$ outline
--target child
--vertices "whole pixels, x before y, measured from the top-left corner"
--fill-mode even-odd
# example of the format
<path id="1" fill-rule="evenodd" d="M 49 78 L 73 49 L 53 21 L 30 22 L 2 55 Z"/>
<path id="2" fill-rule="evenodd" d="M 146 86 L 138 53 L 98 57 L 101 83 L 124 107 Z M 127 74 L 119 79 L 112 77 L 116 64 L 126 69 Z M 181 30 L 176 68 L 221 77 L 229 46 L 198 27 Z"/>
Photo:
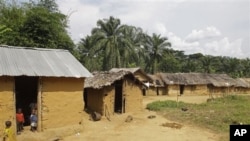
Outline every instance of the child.
<path id="1" fill-rule="evenodd" d="M 11 127 L 11 121 L 6 121 L 5 124 L 6 128 L 5 126 L 3 137 L 3 141 L 16 141 L 16 138 L 12 128 Z"/>
<path id="2" fill-rule="evenodd" d="M 20 133 L 23 129 L 23 124 L 25 121 L 24 120 L 24 116 L 22 112 L 22 110 L 23 109 L 19 108 L 17 113 L 16 113 L 17 127 L 17 133 L 20 134 Z"/>
<path id="3" fill-rule="evenodd" d="M 36 110 L 33 109 L 30 117 L 31 129 L 32 133 L 33 132 L 37 130 L 37 117 Z"/>

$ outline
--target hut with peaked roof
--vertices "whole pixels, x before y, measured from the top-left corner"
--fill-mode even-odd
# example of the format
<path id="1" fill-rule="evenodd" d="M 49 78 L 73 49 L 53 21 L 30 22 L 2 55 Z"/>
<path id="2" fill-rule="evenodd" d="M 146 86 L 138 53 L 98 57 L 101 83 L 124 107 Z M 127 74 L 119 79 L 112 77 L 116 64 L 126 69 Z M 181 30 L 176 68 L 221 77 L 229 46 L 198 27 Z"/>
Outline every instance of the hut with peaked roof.
<path id="1" fill-rule="evenodd" d="M 207 74 L 207 79 L 209 94 L 223 95 L 232 94 L 234 93 L 234 87 L 236 84 L 236 83 L 235 79 L 232 78 L 226 74 Z"/>
<path id="2" fill-rule="evenodd" d="M 156 75 L 149 74 L 148 75 L 153 81 L 153 83 L 150 83 L 149 87 L 146 92 L 146 95 L 149 96 L 154 96 L 163 95 L 167 95 L 168 93 L 167 94 L 167 89 L 164 82 L 163 82 L 159 76 L 155 74 Z"/>
<path id="3" fill-rule="evenodd" d="M 137 67 L 135 68 L 113 68 L 109 71 L 112 72 L 126 71 L 132 73 L 136 79 L 140 81 L 140 82 L 145 84 L 145 87 L 143 87 L 143 95 L 145 96 L 147 92 L 149 87 L 153 85 L 153 79 L 146 74 L 141 68 Z"/>
<path id="4" fill-rule="evenodd" d="M 148 83 L 146 82 L 152 83 L 153 81 L 141 68 L 137 67 L 138 68 L 113 68 L 109 71 L 112 72 L 127 71 L 132 73 L 136 79 L 144 83 Z"/>
<path id="5" fill-rule="evenodd" d="M 199 95 L 208 94 L 207 83 L 206 79 L 204 79 L 206 75 L 201 73 L 159 73 L 158 75 L 161 77 L 162 81 L 166 84 L 167 90 L 168 95 L 181 95 L 185 94 L 186 95 Z"/>
<path id="6" fill-rule="evenodd" d="M 119 71 L 117 72 L 99 72 L 93 73 L 94 77 L 88 78 L 87 78 L 85 82 L 84 93 L 85 108 L 86 108 L 90 111 L 94 112 L 94 111 L 99 113 L 104 116 L 109 117 L 113 115 L 115 113 L 122 113 L 139 111 L 143 109 L 142 100 L 142 87 L 145 85 L 142 83 L 136 78 L 134 76 L 131 72 L 125 71 Z"/>
<path id="7" fill-rule="evenodd" d="M 225 74 L 217 74 L 197 73 L 159 73 L 158 75 L 160 76 L 162 80 L 166 85 L 167 89 L 167 93 L 170 95 L 181 95 L 185 94 L 186 95 L 190 95 L 219 94 L 226 94 L 233 93 L 235 84 L 235 80 L 227 75 Z"/>
<path id="8" fill-rule="evenodd" d="M 250 94 L 250 78 L 238 78 L 234 81 L 236 81 L 236 83 L 234 91 L 236 94 Z"/>
<path id="9" fill-rule="evenodd" d="M 16 117 L 15 113 L 17 108 L 22 108 L 24 114 L 26 119 L 25 125 L 29 125 L 29 118 L 31 111 L 30 103 L 34 102 L 37 104 L 38 120 L 38 131 L 42 131 L 48 129 L 55 128 L 77 124 L 82 118 L 81 112 L 83 111 L 83 104 L 82 97 L 84 81 L 86 77 L 93 76 L 69 51 L 60 49 L 50 49 L 32 48 L 22 47 L 0 46 L 0 119 L 0 123 L 3 123 L 7 120 L 12 121 L 14 129 L 16 126 Z"/>

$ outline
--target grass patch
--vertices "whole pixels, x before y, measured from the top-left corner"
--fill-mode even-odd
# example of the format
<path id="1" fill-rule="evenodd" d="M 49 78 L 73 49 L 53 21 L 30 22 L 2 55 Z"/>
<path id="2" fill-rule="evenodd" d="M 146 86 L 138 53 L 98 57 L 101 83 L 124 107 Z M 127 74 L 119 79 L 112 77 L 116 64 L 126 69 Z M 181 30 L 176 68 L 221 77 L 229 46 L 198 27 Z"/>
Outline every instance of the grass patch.
<path id="1" fill-rule="evenodd" d="M 184 123 L 189 123 L 194 124 L 198 126 L 203 127 L 210 129 L 219 133 L 229 133 L 229 125 L 234 124 L 250 124 L 250 96 L 241 96 L 232 95 L 221 98 L 217 98 L 212 101 L 206 103 L 198 104 L 193 104 L 181 102 L 176 103 L 176 101 L 166 100 L 168 101 L 158 101 L 151 103 L 147 104 L 147 109 L 157 111 L 169 119 Z M 187 111 L 182 110 L 187 108 Z"/>

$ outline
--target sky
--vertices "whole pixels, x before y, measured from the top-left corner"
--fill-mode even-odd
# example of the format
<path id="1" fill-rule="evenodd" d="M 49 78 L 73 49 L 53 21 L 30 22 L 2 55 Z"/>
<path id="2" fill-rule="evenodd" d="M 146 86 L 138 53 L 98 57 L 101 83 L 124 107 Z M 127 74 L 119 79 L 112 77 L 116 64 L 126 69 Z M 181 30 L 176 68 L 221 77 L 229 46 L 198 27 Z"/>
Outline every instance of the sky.
<path id="1" fill-rule="evenodd" d="M 250 58 L 250 0 L 57 0 L 57 3 L 61 12 L 69 16 L 69 28 L 68 30 L 75 43 L 79 42 L 81 38 L 87 37 L 85 35 L 90 35 L 92 28 L 96 27 L 96 22 L 101 19 L 107 19 L 111 16 L 121 19 L 121 24 L 125 24 L 140 27 L 147 33 L 151 35 L 155 33 L 168 38 L 171 43 L 174 50 L 180 50 L 187 54 L 201 53 L 205 55 L 222 56 L 226 56 L 240 58 Z"/>

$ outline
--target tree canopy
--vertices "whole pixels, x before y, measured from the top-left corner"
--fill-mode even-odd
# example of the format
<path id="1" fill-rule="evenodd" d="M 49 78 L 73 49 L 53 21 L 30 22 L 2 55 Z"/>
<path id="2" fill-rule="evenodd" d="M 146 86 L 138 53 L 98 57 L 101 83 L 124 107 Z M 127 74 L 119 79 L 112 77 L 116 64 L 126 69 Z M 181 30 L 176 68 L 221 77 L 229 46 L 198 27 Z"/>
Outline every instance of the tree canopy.
<path id="1" fill-rule="evenodd" d="M 97 21 L 96 26 L 92 28 L 91 34 L 83 38 L 76 44 L 73 42 L 67 31 L 68 16 L 62 13 L 61 13 L 55 0 L 31 0 L 25 3 L 19 3 L 14 0 L 12 1 L 0 0 L 0 44 L 16 46 L 64 49 L 68 50 L 87 68 L 91 71 L 106 71 L 115 67 L 140 67 L 148 73 L 167 72 L 171 73 L 182 72 L 220 73 L 226 73 L 233 77 L 250 77 L 250 62 L 249 58 L 243 59 L 221 56 L 204 55 L 200 53 L 188 54 L 180 50 L 175 50 L 171 47 L 171 43 L 167 37 L 155 33 L 149 34 L 144 32 L 142 28 L 131 25 L 123 24 L 120 19 L 112 16 Z"/>
<path id="2" fill-rule="evenodd" d="M 1 30 L 1 34 L 0 44 L 5 44 L 15 46 L 37 47 L 42 48 L 59 48 L 66 49 L 73 52 L 74 48 L 74 44 L 72 40 L 66 30 L 67 26 L 67 16 L 59 12 L 58 7 L 54 0 L 39 0 L 35 2 L 31 0 L 29 3 L 17 4 L 15 2 L 6 4 L 7 2 L 1 6 L 0 13 L 0 21 L 1 29 L 5 29 L 3 34 Z M 5 1 L 1 0 L 1 4 Z"/>

